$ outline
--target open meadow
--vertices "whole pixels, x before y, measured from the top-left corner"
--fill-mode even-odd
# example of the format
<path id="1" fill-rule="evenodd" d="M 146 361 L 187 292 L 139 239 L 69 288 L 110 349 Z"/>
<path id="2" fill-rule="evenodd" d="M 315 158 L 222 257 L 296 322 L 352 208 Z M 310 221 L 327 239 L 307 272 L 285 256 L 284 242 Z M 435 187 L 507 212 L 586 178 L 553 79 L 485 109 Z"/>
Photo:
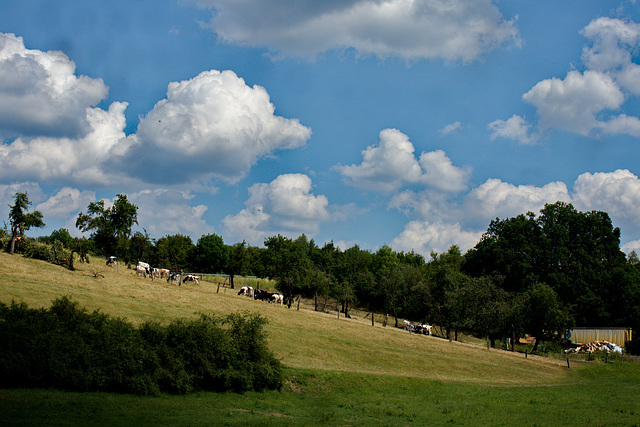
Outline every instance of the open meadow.
<path id="1" fill-rule="evenodd" d="M 194 317 L 201 313 L 227 314 L 237 312 L 257 312 L 268 320 L 267 329 L 269 347 L 285 366 L 286 382 L 282 391 L 235 393 L 197 393 L 189 395 L 150 397 L 96 393 L 70 393 L 47 390 L 0 390 L 0 419 L 3 425 L 23 424 L 83 424 L 90 420 L 92 424 L 117 425 L 228 425 L 238 424 L 263 425 L 392 425 L 460 423 L 478 425 L 500 424 L 543 425 L 577 421 L 594 425 L 640 425 L 640 364 L 633 363 L 572 362 L 570 370 L 565 360 L 495 350 L 479 344 L 452 342 L 440 338 L 411 334 L 392 326 L 372 325 L 369 318 L 346 319 L 336 313 L 319 313 L 304 304 L 298 310 L 238 296 L 236 290 L 207 281 L 179 286 L 136 276 L 133 270 L 106 266 L 103 260 L 94 258 L 91 264 L 76 263 L 78 270 L 72 271 L 40 261 L 0 252 L 0 303 L 25 302 L 31 307 L 48 307 L 55 298 L 68 296 L 90 311 L 96 310 L 137 323 L 148 320 L 167 322 L 172 319 Z"/>

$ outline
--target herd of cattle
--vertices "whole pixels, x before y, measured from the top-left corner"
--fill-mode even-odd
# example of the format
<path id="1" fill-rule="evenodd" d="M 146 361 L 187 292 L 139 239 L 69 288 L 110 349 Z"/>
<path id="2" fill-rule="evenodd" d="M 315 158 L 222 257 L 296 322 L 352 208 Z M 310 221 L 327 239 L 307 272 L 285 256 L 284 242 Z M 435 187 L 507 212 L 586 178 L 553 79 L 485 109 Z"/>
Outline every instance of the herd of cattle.
<path id="1" fill-rule="evenodd" d="M 147 262 L 138 261 L 135 271 L 137 276 L 148 277 L 152 279 L 166 279 L 168 284 L 169 283 L 177 282 L 178 285 L 188 282 L 192 282 L 198 285 L 198 278 L 196 275 L 188 274 L 183 275 L 179 273 L 173 272 L 167 269 L 151 267 Z"/>
<path id="2" fill-rule="evenodd" d="M 179 285 L 189 282 L 196 284 L 198 284 L 198 276 L 191 274 L 184 274 L 173 272 L 167 269 L 157 268 L 151 267 L 147 262 L 138 261 L 135 270 L 137 276 L 154 279 L 166 279 L 168 284 L 175 282 Z M 254 288 L 249 286 L 243 286 L 238 293 L 238 295 L 245 295 L 250 297 L 253 299 L 266 301 L 270 303 L 275 303 L 284 304 L 284 295 L 277 293 L 273 293 L 263 290 L 258 289 L 254 290 Z"/>
<path id="3" fill-rule="evenodd" d="M 198 276 L 191 274 L 181 274 L 165 269 L 151 267 L 148 263 L 138 261 L 135 271 L 137 276 L 148 277 L 154 279 L 166 279 L 168 283 L 177 282 L 178 285 L 189 282 L 198 284 Z M 237 295 L 244 295 L 256 300 L 261 300 L 276 304 L 284 304 L 285 299 L 283 295 L 278 293 L 273 293 L 259 289 L 255 289 L 250 286 L 242 286 Z M 411 333 L 428 335 L 432 335 L 432 325 L 422 324 L 415 324 L 405 319 L 403 328 Z M 289 299 L 288 306 L 291 307 L 291 299 Z"/>
<path id="4" fill-rule="evenodd" d="M 415 324 L 409 321 L 405 320 L 403 322 L 403 328 L 411 333 L 421 334 L 428 335 L 432 335 L 432 325 L 422 324 Z"/>
<path id="5" fill-rule="evenodd" d="M 280 304 L 284 304 L 284 295 L 277 293 L 273 293 L 263 290 L 258 289 L 254 290 L 254 288 L 250 286 L 243 286 L 238 293 L 238 295 L 244 295 L 256 300 L 261 300 L 266 301 L 270 303 Z"/>

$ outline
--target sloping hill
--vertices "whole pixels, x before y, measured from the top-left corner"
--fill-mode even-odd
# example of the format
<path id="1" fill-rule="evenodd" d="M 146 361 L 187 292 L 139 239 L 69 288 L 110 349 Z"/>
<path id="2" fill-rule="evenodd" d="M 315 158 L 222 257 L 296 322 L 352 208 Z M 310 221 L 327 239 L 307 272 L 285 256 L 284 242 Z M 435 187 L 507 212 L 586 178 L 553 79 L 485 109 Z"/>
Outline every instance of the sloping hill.
<path id="1" fill-rule="evenodd" d="M 135 323 L 147 320 L 165 321 L 178 317 L 190 317 L 202 313 L 224 314 L 241 311 L 258 312 L 268 320 L 269 346 L 287 367 L 303 368 L 409 377 L 489 385 L 540 385 L 568 383 L 576 379 L 574 369 L 568 370 L 562 361 L 495 350 L 488 350 L 483 346 L 451 342 L 433 337 L 414 335 L 392 327 L 371 326 L 370 320 L 345 318 L 305 309 L 298 310 L 251 300 L 230 289 L 208 282 L 178 286 L 162 280 L 151 280 L 136 276 L 132 270 L 105 266 L 102 260 L 94 259 L 92 264 L 77 264 L 78 270 L 72 272 L 61 267 L 3 252 L 0 256 L 0 302 L 9 303 L 13 299 L 27 304 L 32 307 L 46 307 L 57 297 L 68 296 L 90 310 L 98 309 L 113 316 L 124 317 Z"/>

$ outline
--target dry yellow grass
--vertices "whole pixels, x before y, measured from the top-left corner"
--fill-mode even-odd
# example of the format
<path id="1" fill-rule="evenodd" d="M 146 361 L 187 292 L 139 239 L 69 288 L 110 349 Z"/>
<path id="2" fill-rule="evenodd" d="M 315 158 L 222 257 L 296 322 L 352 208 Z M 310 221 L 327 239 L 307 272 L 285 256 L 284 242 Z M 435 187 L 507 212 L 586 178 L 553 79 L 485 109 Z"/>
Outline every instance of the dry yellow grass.
<path id="1" fill-rule="evenodd" d="M 391 327 L 371 326 L 370 319 L 346 319 L 335 314 L 320 313 L 306 308 L 297 309 L 249 299 L 228 288 L 209 282 L 178 286 L 162 280 L 151 280 L 136 276 L 132 270 L 105 266 L 101 259 L 93 259 L 91 264 L 77 264 L 78 270 L 73 272 L 41 261 L 26 259 L 19 255 L 0 254 L 0 302 L 8 303 L 14 300 L 27 303 L 31 307 L 48 307 L 53 299 L 67 295 L 89 310 L 98 309 L 113 316 L 124 317 L 135 323 L 151 320 L 165 322 L 178 317 L 192 317 L 202 313 L 226 314 L 236 312 L 258 312 L 268 320 L 267 330 L 270 348 L 285 365 L 291 367 L 411 377 L 492 385 L 534 385 L 557 384 L 574 381 L 575 377 L 561 360 L 516 354 L 497 350 L 487 350 L 484 346 L 467 343 L 450 342 L 439 338 L 416 335 Z"/>

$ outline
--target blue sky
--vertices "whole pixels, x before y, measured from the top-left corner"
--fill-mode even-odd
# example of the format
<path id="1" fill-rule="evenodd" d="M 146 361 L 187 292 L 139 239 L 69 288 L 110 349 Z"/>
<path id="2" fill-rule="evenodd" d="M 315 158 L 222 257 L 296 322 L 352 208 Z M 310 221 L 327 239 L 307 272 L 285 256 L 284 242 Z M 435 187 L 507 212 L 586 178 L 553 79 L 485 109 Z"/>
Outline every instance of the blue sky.
<path id="1" fill-rule="evenodd" d="M 178 233 L 191 236 L 195 243 L 202 234 L 217 233 L 229 244 L 244 240 L 260 247 L 265 238 L 279 233 L 293 238 L 304 233 L 320 244 L 332 240 L 343 249 L 356 245 L 373 250 L 387 243 L 397 251 L 442 252 L 455 243 L 465 250 L 475 246 L 491 220 L 539 210 L 547 203 L 566 200 L 582 211 L 606 210 L 621 230 L 623 250 L 640 249 L 640 103 L 640 5 L 633 1 L 539 1 L 344 0 L 336 1 L 216 0 L 62 1 L 24 0 L 2 4 L 0 26 L 0 215 L 5 219 L 15 191 L 27 191 L 34 207 L 42 212 L 48 227 L 28 233 L 39 236 L 63 227 L 78 236 L 74 218 L 91 202 L 102 199 L 109 203 L 121 192 L 139 207 L 139 227 L 155 238 Z"/>

